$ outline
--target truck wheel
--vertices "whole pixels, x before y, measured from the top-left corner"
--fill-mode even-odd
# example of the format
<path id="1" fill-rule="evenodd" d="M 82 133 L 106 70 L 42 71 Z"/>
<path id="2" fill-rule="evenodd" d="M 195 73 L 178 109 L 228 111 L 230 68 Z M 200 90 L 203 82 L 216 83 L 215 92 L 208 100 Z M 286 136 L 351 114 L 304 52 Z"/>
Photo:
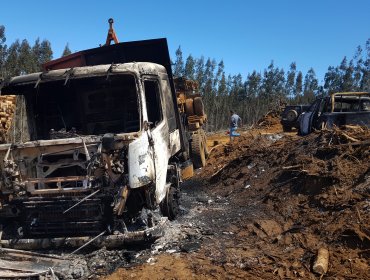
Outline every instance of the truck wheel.
<path id="1" fill-rule="evenodd" d="M 197 133 L 193 134 L 193 138 L 191 144 L 192 160 L 195 168 L 200 168 L 206 166 L 205 145 L 201 131 Z"/>
<path id="2" fill-rule="evenodd" d="M 204 105 L 201 97 L 195 97 L 194 100 L 194 113 L 198 116 L 203 116 L 205 112 L 204 111 Z"/>
<path id="3" fill-rule="evenodd" d="M 288 126 L 283 126 L 283 131 L 286 132 L 290 132 L 292 129 L 292 127 Z"/>
<path id="4" fill-rule="evenodd" d="M 180 196 L 179 189 L 172 186 L 167 190 L 166 196 L 162 202 L 160 203 L 160 207 L 161 211 L 164 216 L 168 217 L 169 220 L 174 220 L 177 216 L 178 215 L 180 210 L 179 205 L 179 200 Z"/>
<path id="5" fill-rule="evenodd" d="M 190 116 L 194 115 L 193 99 L 186 99 L 185 106 L 185 111 L 188 116 Z"/>
<path id="6" fill-rule="evenodd" d="M 298 116 L 298 112 L 295 110 L 289 110 L 287 113 L 286 117 L 288 121 L 292 122 L 295 121 Z"/>
<path id="7" fill-rule="evenodd" d="M 207 139 L 205 131 L 202 128 L 200 131 L 201 133 L 204 145 L 204 150 L 206 158 L 208 158 L 209 154 L 208 146 L 207 143 Z"/>

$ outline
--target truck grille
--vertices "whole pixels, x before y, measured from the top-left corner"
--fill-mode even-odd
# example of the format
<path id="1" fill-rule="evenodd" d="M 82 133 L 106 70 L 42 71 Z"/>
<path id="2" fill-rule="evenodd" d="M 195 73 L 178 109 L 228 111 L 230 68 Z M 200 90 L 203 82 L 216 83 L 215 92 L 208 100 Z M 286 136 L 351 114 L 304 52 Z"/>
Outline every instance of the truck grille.
<path id="1" fill-rule="evenodd" d="M 69 198 L 57 198 L 38 199 L 34 198 L 23 203 L 24 232 L 27 237 L 61 237 L 76 236 L 93 235 L 98 234 L 105 229 L 106 225 L 105 216 L 105 209 L 107 208 L 102 200 L 98 198 L 86 200 L 82 203 L 63 215 L 63 212 L 75 204 L 80 200 L 73 200 Z"/>

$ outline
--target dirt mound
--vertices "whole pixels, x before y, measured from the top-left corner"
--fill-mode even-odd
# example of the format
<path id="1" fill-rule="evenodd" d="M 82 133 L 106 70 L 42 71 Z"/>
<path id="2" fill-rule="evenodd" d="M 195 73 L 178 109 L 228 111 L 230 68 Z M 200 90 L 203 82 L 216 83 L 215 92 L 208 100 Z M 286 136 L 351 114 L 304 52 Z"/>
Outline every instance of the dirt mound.
<path id="1" fill-rule="evenodd" d="M 338 129 L 316 132 L 304 137 L 288 134 L 263 134 L 256 130 L 244 133 L 232 143 L 221 143 L 213 148 L 206 167 L 199 171 L 193 182 L 187 182 L 183 190 L 182 206 L 187 214 L 180 216 L 177 229 L 185 239 L 176 239 L 163 247 L 163 254 L 148 254 L 146 262 L 132 268 L 121 269 L 106 279 L 135 278 L 154 279 L 319 279 L 320 275 L 313 273 L 313 265 L 319 248 L 327 248 L 329 252 L 329 267 L 324 279 L 370 279 L 369 265 L 370 247 L 370 178 L 369 129 L 348 126 L 346 130 Z M 201 247 L 191 252 L 178 249 L 185 240 L 196 241 Z M 212 139 L 217 140 L 216 134 Z"/>
<path id="2" fill-rule="evenodd" d="M 267 129 L 273 131 L 281 131 L 282 129 L 281 123 L 280 122 L 280 118 L 281 112 L 276 110 L 273 110 L 264 115 L 261 119 L 257 121 L 255 128 L 260 129 Z"/>
<path id="3" fill-rule="evenodd" d="M 228 198 L 236 209 L 252 202 L 264 209 L 257 217 L 238 217 L 238 227 L 232 230 L 236 236 L 243 236 L 254 241 L 255 246 L 265 253 L 267 267 L 263 270 L 268 274 L 256 274 L 256 276 L 271 277 L 275 275 L 281 278 L 294 276 L 313 279 L 312 264 L 319 247 L 329 248 L 330 256 L 328 277 L 342 279 L 349 277 L 363 279 L 369 278 L 370 230 L 369 198 L 370 190 L 370 130 L 357 127 L 351 127 L 344 130 L 338 129 L 316 132 L 304 137 L 271 135 L 251 135 L 242 137 L 232 144 L 216 147 L 211 155 L 208 166 L 203 170 L 203 177 L 208 178 L 208 191 L 214 195 Z"/>

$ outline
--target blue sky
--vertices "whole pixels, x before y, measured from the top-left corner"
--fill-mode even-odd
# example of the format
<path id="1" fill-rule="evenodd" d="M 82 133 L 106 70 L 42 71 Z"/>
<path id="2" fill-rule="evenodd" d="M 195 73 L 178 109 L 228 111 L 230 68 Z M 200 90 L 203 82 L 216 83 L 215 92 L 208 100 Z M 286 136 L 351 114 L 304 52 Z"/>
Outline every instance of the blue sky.
<path id="1" fill-rule="evenodd" d="M 273 59 L 275 65 L 288 70 L 290 63 L 295 60 L 298 69 L 305 73 L 312 66 L 321 82 L 329 65 L 338 65 L 344 56 L 352 57 L 358 45 L 364 45 L 370 34 L 370 0 L 312 0 L 308 1 L 290 0 L 279 0 L 251 1 L 234 0 L 220 1 L 214 0 L 160 1 L 128 1 L 124 0 L 98 1 L 91 0 L 35 1 L 18 0 L 1 2 L 0 24 L 5 26 L 8 45 L 16 39 L 27 39 L 32 45 L 38 36 L 51 42 L 55 58 L 59 58 L 67 42 L 73 51 L 96 47 L 105 40 L 108 27 L 107 19 L 111 17 L 115 19 L 115 29 L 120 41 L 126 41 L 167 37 L 172 58 L 180 44 L 185 58 L 189 53 L 198 58 L 202 55 L 224 61 L 227 73 L 234 74 L 241 73 L 244 79 L 252 70 L 263 71 Z"/>

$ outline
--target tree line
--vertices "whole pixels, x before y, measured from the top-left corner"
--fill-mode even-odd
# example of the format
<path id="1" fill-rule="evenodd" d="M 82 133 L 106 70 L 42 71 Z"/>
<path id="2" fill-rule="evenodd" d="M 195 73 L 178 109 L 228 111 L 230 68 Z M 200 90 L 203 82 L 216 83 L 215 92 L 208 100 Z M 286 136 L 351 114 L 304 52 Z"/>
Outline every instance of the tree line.
<path id="1" fill-rule="evenodd" d="M 30 44 L 27 39 L 20 40 L 16 40 L 8 46 L 6 40 L 5 29 L 4 25 L 0 25 L 0 79 L 4 80 L 10 77 L 42 71 L 42 65 L 47 62 L 53 59 L 53 52 L 51 47 L 51 43 L 47 40 L 41 40 L 37 38 L 32 46 Z M 62 56 L 72 54 L 67 43 L 63 52 Z"/>
<path id="2" fill-rule="evenodd" d="M 295 62 L 291 63 L 288 71 L 275 65 L 273 60 L 261 73 L 255 70 L 249 73 L 244 80 L 241 74 L 234 75 L 226 74 L 223 60 L 218 62 L 214 59 L 201 57 L 196 59 L 190 54 L 185 60 L 180 46 L 176 51 L 173 66 L 173 72 L 175 76 L 182 76 L 197 81 L 205 104 L 205 110 L 208 116 L 207 131 L 214 131 L 222 129 L 228 126 L 229 114 L 230 109 L 234 110 L 242 117 L 244 124 L 250 125 L 254 123 L 270 110 L 275 109 L 286 103 L 291 104 L 309 104 L 318 96 L 335 92 L 352 91 L 365 91 L 370 92 L 370 37 L 365 44 L 365 51 L 359 45 L 352 59 L 344 58 L 338 66 L 329 66 L 324 79 L 324 84 L 320 84 L 312 67 L 304 74 L 298 70 Z"/>
<path id="3" fill-rule="evenodd" d="M 189 79 L 197 81 L 205 104 L 205 109 L 208 116 L 207 131 L 214 131 L 222 129 L 228 126 L 229 113 L 230 109 L 234 110 L 242 117 L 244 124 L 253 124 L 264 114 L 284 103 L 294 104 L 311 102 L 319 95 L 343 91 L 370 91 L 370 37 L 363 48 L 359 45 L 352 59 L 344 58 L 338 66 L 329 66 L 324 79 L 324 84 L 320 85 L 313 68 L 309 69 L 305 74 L 298 70 L 295 62 L 291 63 L 288 71 L 275 65 L 273 61 L 261 72 L 255 70 L 250 72 L 245 79 L 241 74 L 232 75 L 225 73 L 225 66 L 223 60 L 218 62 L 214 59 L 204 57 L 196 58 L 189 54 L 185 60 L 180 46 L 176 51 L 173 66 L 173 72 L 175 76 L 183 76 Z M 42 65 L 54 58 L 51 43 L 47 40 L 36 39 L 32 47 L 26 39 L 18 40 L 7 45 L 4 26 L 0 24 L 0 80 L 19 75 L 42 71 Z M 70 55 L 71 51 L 67 43 L 61 56 Z"/>

